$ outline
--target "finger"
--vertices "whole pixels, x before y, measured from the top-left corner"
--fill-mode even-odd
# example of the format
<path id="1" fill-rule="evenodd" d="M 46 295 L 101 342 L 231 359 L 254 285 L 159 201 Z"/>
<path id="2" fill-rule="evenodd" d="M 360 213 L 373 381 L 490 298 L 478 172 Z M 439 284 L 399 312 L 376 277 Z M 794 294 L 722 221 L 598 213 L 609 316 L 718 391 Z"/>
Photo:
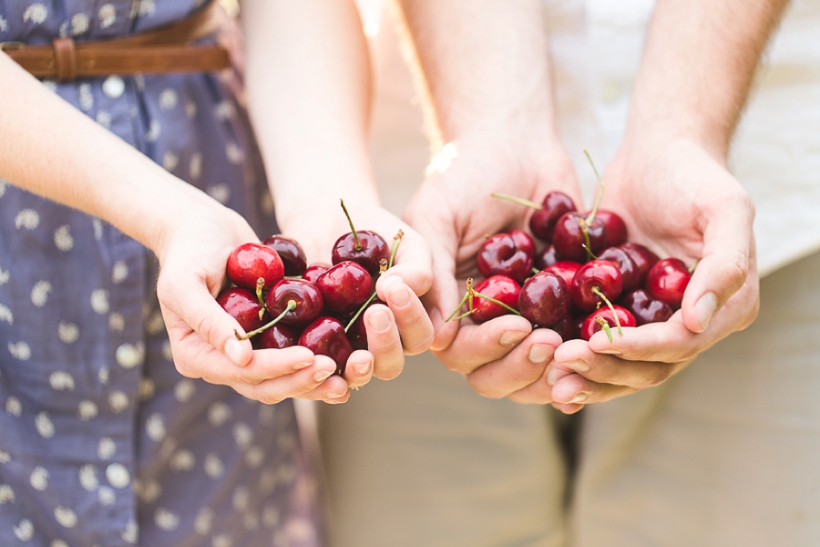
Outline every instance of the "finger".
<path id="1" fill-rule="evenodd" d="M 451 370 L 465 374 L 471 373 L 480 366 L 500 359 L 513 350 L 515 346 L 527 337 L 532 330 L 532 325 L 524 318 L 514 315 L 507 315 L 489 321 L 480 325 L 474 325 L 466 324 L 460 328 L 453 343 L 443 351 L 435 352 L 436 356 Z"/>
<path id="2" fill-rule="evenodd" d="M 590 381 L 577 374 L 571 374 L 559 379 L 552 388 L 552 396 L 554 403 L 574 405 L 604 402 L 633 393 L 637 390 L 624 386 L 619 386 L 608 384 L 599 384 Z"/>
<path id="3" fill-rule="evenodd" d="M 507 399 L 520 404 L 552 404 L 551 387 L 547 382 L 547 371 L 551 369 L 551 365 L 548 365 L 537 380 L 522 388 L 508 395 Z"/>
<path id="4" fill-rule="evenodd" d="M 351 392 L 345 380 L 341 377 L 337 375 L 333 375 L 313 390 L 302 394 L 297 397 L 301 399 L 322 401 L 328 404 L 339 404 L 347 402 L 351 396 Z"/>
<path id="5" fill-rule="evenodd" d="M 404 368 L 404 355 L 400 337 L 393 313 L 386 305 L 375 305 L 369 307 L 364 314 L 365 325 L 369 352 L 374 356 L 374 368 L 373 375 L 382 380 L 389 380 L 398 376 Z"/>
<path id="6" fill-rule="evenodd" d="M 433 281 L 432 263 L 433 263 L 432 253 L 428 244 L 420 235 L 413 230 L 408 228 L 402 238 L 397 251 L 393 267 L 384 272 L 377 283 L 377 290 L 382 281 L 395 276 L 401 279 L 417 296 L 421 296 L 429 292 Z"/>
<path id="7" fill-rule="evenodd" d="M 565 414 L 570 415 L 574 414 L 578 412 L 584 408 L 584 404 L 568 404 L 552 402 L 552 406 L 556 409 Z"/>
<path id="8" fill-rule="evenodd" d="M 388 304 L 394 315 L 400 336 L 404 353 L 408 355 L 416 355 L 429 349 L 433 341 L 434 333 L 432 323 L 420 300 L 403 281 L 400 277 L 395 276 L 382 280 L 376 290 L 381 289 L 380 298 Z"/>
<path id="9" fill-rule="evenodd" d="M 344 377 L 348 384 L 352 388 L 358 388 L 368 383 L 372 377 L 374 368 L 374 357 L 369 351 L 363 350 L 356 350 L 349 357 L 345 367 Z"/>
<path id="10" fill-rule="evenodd" d="M 502 358 L 484 365 L 467 375 L 467 380 L 471 387 L 480 395 L 490 398 L 502 398 L 518 391 L 541 378 L 557 347 L 562 343 L 559 335 L 550 329 L 536 329 L 511 351 Z"/>
<path id="11" fill-rule="evenodd" d="M 577 340 L 567 342 L 570 351 L 562 351 L 560 357 L 556 357 L 556 364 L 548 374 L 548 384 L 555 386 L 556 382 L 569 373 L 574 372 L 591 381 L 602 384 L 610 384 L 629 387 L 635 389 L 642 389 L 657 386 L 684 367 L 689 361 L 677 363 L 663 363 L 652 361 L 637 361 L 625 360 L 615 356 L 597 353 L 592 350 L 589 345 Z M 569 360 L 563 360 L 570 352 L 573 357 Z"/>
<path id="12" fill-rule="evenodd" d="M 238 322 L 223 309 L 216 301 L 203 280 L 194 278 L 182 278 L 161 274 L 158 282 L 157 293 L 164 316 L 168 317 L 166 310 L 171 312 L 201 337 L 206 343 L 219 350 L 234 364 L 244 366 L 251 360 L 252 346 L 250 340 L 237 340 L 235 333 L 245 334 Z"/>
<path id="13" fill-rule="evenodd" d="M 249 393 L 250 397 L 266 404 L 276 404 L 288 398 L 296 397 L 315 390 L 333 377 L 337 365 L 329 357 L 318 355 L 313 365 L 302 370 L 283 376 L 258 383 L 253 385 L 241 384 L 235 387 L 237 391 Z M 339 390 L 339 398 L 347 392 L 346 383 L 342 380 L 345 385 L 344 391 Z"/>
<path id="14" fill-rule="evenodd" d="M 705 331 L 718 309 L 743 286 L 753 266 L 753 247 L 752 226 L 755 212 L 748 197 L 745 193 L 709 217 L 704 232 L 704 242 L 703 255 L 697 266 L 685 291 L 682 303 L 683 323 L 692 332 L 699 333 Z"/>
<path id="15" fill-rule="evenodd" d="M 460 303 L 458 283 L 455 277 L 455 263 L 452 255 L 447 254 L 442 247 L 434 247 L 433 254 L 433 280 L 430 290 L 422 300 L 427 310 L 434 329 L 434 338 L 430 348 L 436 350 L 443 350 L 450 346 L 455 339 L 459 329 L 459 323 L 454 321 L 447 322 L 446 320 Z"/>

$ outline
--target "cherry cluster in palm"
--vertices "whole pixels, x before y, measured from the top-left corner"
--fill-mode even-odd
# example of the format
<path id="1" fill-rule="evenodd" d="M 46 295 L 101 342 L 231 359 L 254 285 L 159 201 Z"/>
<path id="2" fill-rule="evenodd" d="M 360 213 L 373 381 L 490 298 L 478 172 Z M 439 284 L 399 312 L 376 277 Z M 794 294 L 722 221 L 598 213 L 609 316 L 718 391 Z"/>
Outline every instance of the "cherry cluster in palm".
<path id="1" fill-rule="evenodd" d="M 590 339 L 595 332 L 604 329 L 611 338 L 610 327 L 635 326 L 668 320 L 679 307 L 692 272 L 677 258 L 661 259 L 643 245 L 628 241 L 626 224 L 616 213 L 598 208 L 603 188 L 600 184 L 596 206 L 588 213 L 579 212 L 570 196 L 560 191 L 549 192 L 541 204 L 499 193 L 492 196 L 537 209 L 529 221 L 530 232 L 544 244 L 539 249 L 534 238 L 522 229 L 512 229 L 488 237 L 477 254 L 477 267 L 484 279 L 474 285 L 472 279 L 467 280 L 467 291 L 460 305 L 449 319 L 469 317 L 478 324 L 509 313 L 524 316 L 535 328 L 544 327 L 557 331 L 564 341 L 576 338 Z"/>
<path id="2" fill-rule="evenodd" d="M 336 362 L 338 375 L 342 375 L 348 358 L 354 350 L 368 348 L 362 314 L 366 308 L 378 302 L 374 286 L 379 275 L 391 266 L 402 235 L 401 231 L 395 236 L 392 251 L 380 234 L 367 230 L 356 231 L 342 201 L 344 212 L 350 222 L 351 232 L 340 237 L 333 246 L 330 265 L 322 263 L 308 265 L 303 248 L 296 240 L 276 234 L 259 243 L 245 243 L 236 248 L 227 259 L 227 277 L 235 286 L 223 290 L 216 298 L 221 307 L 237 320 L 246 334 L 235 333 L 241 339 L 251 338 L 255 349 L 279 349 L 297 345 L 306 347 L 315 353 L 328 356 Z"/>

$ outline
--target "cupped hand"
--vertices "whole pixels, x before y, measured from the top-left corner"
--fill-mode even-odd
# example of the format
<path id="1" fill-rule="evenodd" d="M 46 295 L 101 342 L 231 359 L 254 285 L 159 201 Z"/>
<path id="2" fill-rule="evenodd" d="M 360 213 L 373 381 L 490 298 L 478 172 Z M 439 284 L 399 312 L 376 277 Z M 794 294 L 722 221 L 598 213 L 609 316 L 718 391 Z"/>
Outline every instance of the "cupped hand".
<path id="1" fill-rule="evenodd" d="M 387 305 L 378 304 L 369 307 L 363 314 L 367 336 L 370 374 L 384 380 L 394 379 L 402 372 L 406 356 L 422 353 L 429 348 L 433 338 L 433 326 L 419 298 L 429 291 L 432 280 L 432 260 L 428 244 L 418 233 L 401 220 L 381 207 L 370 204 L 359 205 L 352 196 L 345 203 L 356 229 L 373 231 L 383 237 L 391 249 L 397 244 L 393 266 L 379 276 L 376 285 L 377 297 Z M 302 244 L 310 264 L 318 262 L 330 263 L 333 246 L 337 239 L 351 230 L 341 206 L 325 209 L 317 208 L 289 215 L 287 221 L 280 223 L 284 234 L 294 238 Z"/>
<path id="2" fill-rule="evenodd" d="M 252 350 L 250 340 L 239 341 L 234 333 L 243 332 L 237 321 L 223 310 L 215 300 L 226 281 L 225 269 L 228 256 L 239 244 L 259 241 L 258 237 L 242 217 L 227 208 L 203 198 L 201 202 L 191 205 L 189 213 L 165 227 L 154 251 L 161 262 L 157 290 L 159 302 L 168 332 L 174 362 L 179 372 L 185 376 L 231 387 L 245 396 L 271 405 L 290 397 L 320 400 L 330 403 L 345 402 L 349 396 L 349 386 L 362 385 L 369 380 L 370 374 L 351 374 L 344 378 L 333 375 L 336 366 L 332 359 L 318 355 L 303 347 L 279 349 Z M 353 372 L 359 364 L 371 362 L 372 358 L 367 352 L 355 352 L 349 359 L 347 370 Z"/>
<path id="3" fill-rule="evenodd" d="M 556 407 L 567 412 L 577 411 L 584 404 L 605 401 L 660 384 L 692 362 L 696 356 L 733 332 L 746 328 L 756 318 L 759 305 L 759 286 L 752 229 L 754 208 L 746 191 L 728 171 L 723 158 L 713 155 L 693 141 L 677 140 L 651 153 L 637 152 L 638 148 L 625 147 L 604 175 L 606 186 L 603 206 L 621 214 L 628 225 L 630 240 L 646 245 L 662 257 L 679 257 L 689 266 L 696 266 L 683 298 L 681 309 L 668 321 L 623 330 L 623 337 L 614 332 L 611 344 L 604 332 L 597 332 L 588 342 L 570 341 L 555 351 L 555 363 L 547 375 Z"/>
<path id="4" fill-rule="evenodd" d="M 469 319 L 445 322 L 461 301 L 466 278 L 475 275 L 476 254 L 487 236 L 514 227 L 525 228 L 532 211 L 523 206 L 492 198 L 491 193 L 506 193 L 540 203 L 548 191 L 560 190 L 570 195 L 581 208 L 580 195 L 571 162 L 558 141 L 538 142 L 497 134 L 492 136 L 476 135 L 450 143 L 433 159 L 424 182 L 405 211 L 404 219 L 429 241 L 433 255 L 433 284 L 424 301 L 436 331 L 432 351 L 449 369 L 464 374 L 475 391 L 484 396 L 496 398 L 507 396 L 542 378 L 545 369 L 561 339 L 556 333 L 548 329 L 533 330 L 528 320 L 514 315 L 506 315 L 476 326 Z"/>

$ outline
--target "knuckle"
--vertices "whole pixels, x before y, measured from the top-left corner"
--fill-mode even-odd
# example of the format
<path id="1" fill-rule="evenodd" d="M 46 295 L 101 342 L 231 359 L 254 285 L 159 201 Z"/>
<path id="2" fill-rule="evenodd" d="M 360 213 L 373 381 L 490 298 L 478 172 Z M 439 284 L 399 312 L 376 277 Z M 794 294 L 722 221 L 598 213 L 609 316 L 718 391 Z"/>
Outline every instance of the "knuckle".
<path id="1" fill-rule="evenodd" d="M 654 387 L 658 386 L 667 380 L 672 375 L 672 368 L 668 366 L 660 366 L 656 367 L 651 367 L 647 372 L 643 379 L 644 385 L 647 387 Z"/>
<path id="2" fill-rule="evenodd" d="M 493 384 L 476 379 L 473 375 L 468 375 L 466 378 L 469 385 L 478 395 L 490 399 L 501 399 L 505 394 L 499 391 Z"/>

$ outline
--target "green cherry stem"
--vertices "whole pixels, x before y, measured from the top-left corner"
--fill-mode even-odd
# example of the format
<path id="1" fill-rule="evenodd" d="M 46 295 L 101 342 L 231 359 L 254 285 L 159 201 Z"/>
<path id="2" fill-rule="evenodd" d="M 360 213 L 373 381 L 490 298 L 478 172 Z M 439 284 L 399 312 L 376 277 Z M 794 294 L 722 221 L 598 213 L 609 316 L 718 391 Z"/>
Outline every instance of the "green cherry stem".
<path id="1" fill-rule="evenodd" d="M 526 199 L 510 195 L 499 193 L 492 193 L 492 197 L 509 201 L 532 208 L 538 210 L 544 209 L 542 205 Z"/>
<path id="2" fill-rule="evenodd" d="M 358 251 L 362 249 L 362 245 L 361 245 L 351 218 L 347 209 L 344 203 L 343 199 L 340 199 L 341 206 L 347 219 L 349 224 L 355 241 L 354 248 Z"/>
<path id="3" fill-rule="evenodd" d="M 596 258 L 591 250 L 591 244 L 587 227 L 587 223 L 588 221 L 583 218 L 579 218 L 579 224 L 585 243 L 581 244 L 587 253 L 589 259 L 592 260 Z M 590 219 L 589 222 L 593 222 Z"/>
<path id="4" fill-rule="evenodd" d="M 469 316 L 473 313 L 473 310 L 470 310 L 460 315 L 453 320 L 460 320 Z"/>
<path id="5" fill-rule="evenodd" d="M 469 292 L 466 292 L 459 305 L 458 306 L 444 322 L 448 322 L 454 319 L 458 313 L 465 304 L 470 296 Z"/>
<path id="6" fill-rule="evenodd" d="M 405 233 L 400 229 L 394 237 L 394 241 L 392 247 L 387 268 L 392 268 L 396 254 L 402 239 Z"/>
<path id="7" fill-rule="evenodd" d="M 595 174 L 599 184 L 598 187 L 596 199 L 594 206 L 589 216 L 587 217 L 586 221 L 589 225 L 594 219 L 601 202 L 603 196 L 604 190 L 604 182 L 601 177 L 597 170 L 591 157 L 588 151 L 585 148 L 584 152 Z"/>
<path id="8" fill-rule="evenodd" d="M 377 293 L 374 291 L 370 296 L 359 309 L 344 328 L 345 333 L 349 332 L 348 331 L 363 312 L 366 308 L 375 298 Z"/>
<path id="9" fill-rule="evenodd" d="M 699 262 L 697 259 L 688 270 L 688 271 L 690 274 L 694 273 L 695 270 Z"/>
<path id="10" fill-rule="evenodd" d="M 623 336 L 621 325 L 617 314 L 613 306 L 607 297 L 603 294 L 597 286 L 592 287 L 591 291 L 602 299 L 612 312 L 619 334 Z"/>
<path id="11" fill-rule="evenodd" d="M 296 307 L 297 303 L 293 300 L 289 300 L 286 309 L 278 316 L 270 322 L 257 329 L 245 334 L 244 336 L 239 334 L 237 331 L 234 331 L 236 338 L 240 340 L 246 340 L 264 331 L 278 323 L 285 315 Z"/>
<path id="12" fill-rule="evenodd" d="M 599 316 L 595 318 L 596 322 L 600 325 L 605 332 L 608 337 L 610 343 L 612 343 L 613 339 L 610 328 L 606 320 Z"/>
<path id="13" fill-rule="evenodd" d="M 475 291 L 472 291 L 475 296 L 484 299 L 501 306 L 502 307 L 515 314 L 520 316 L 521 314 L 519 311 L 504 303 L 498 300 L 488 296 L 482 294 Z"/>
<path id="14" fill-rule="evenodd" d="M 541 272 L 541 270 L 536 269 L 538 268 L 533 267 L 532 270 L 533 275 L 537 274 Z"/>

